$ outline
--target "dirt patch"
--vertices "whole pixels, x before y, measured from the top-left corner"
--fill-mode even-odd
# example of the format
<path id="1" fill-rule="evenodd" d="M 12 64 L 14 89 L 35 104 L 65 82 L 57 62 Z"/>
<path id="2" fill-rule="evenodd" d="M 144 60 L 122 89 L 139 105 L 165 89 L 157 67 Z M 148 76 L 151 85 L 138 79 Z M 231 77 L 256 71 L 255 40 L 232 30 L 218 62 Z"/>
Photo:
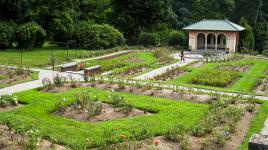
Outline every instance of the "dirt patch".
<path id="1" fill-rule="evenodd" d="M 66 92 L 72 89 L 72 87 L 70 86 L 64 86 L 60 87 L 45 87 L 40 90 L 40 91 L 50 93 L 61 93 Z"/>
<path id="2" fill-rule="evenodd" d="M 127 71 L 123 73 L 120 73 L 119 76 L 122 77 L 126 77 L 135 75 L 140 73 L 145 72 L 150 69 L 146 67 L 136 67 L 138 68 L 134 68 L 130 69 Z"/>
<path id="3" fill-rule="evenodd" d="M 169 81 L 184 75 L 188 73 L 187 70 L 179 68 L 169 71 L 166 73 L 165 74 L 154 77 L 153 81 L 154 80 L 163 81 Z"/>
<path id="4" fill-rule="evenodd" d="M 22 104 L 14 105 L 8 104 L 8 105 L 4 107 L 0 107 L 0 112 L 6 112 L 11 111 L 15 109 L 19 108 L 23 106 Z"/>
<path id="5" fill-rule="evenodd" d="M 13 83 L 17 81 L 24 80 L 29 80 L 31 79 L 31 75 L 29 71 L 20 70 L 16 71 L 15 69 L 1 68 L 0 69 L 0 76 L 1 74 L 0 80 L 0 84 L 9 84 Z"/>
<path id="6" fill-rule="evenodd" d="M 201 67 L 207 63 L 203 62 L 199 61 L 199 62 L 194 63 L 187 66 L 187 67 L 192 69 Z"/>
<path id="7" fill-rule="evenodd" d="M 15 131 L 11 129 L 7 126 L 3 125 L 0 125 L 0 149 L 3 150 L 12 150 L 16 149 L 21 150 L 27 149 L 27 138 L 23 135 L 22 135 L 15 133 Z M 61 150 L 66 150 L 68 149 L 64 147 L 56 144 L 52 144 L 52 143 L 46 140 L 42 140 L 42 141 L 38 143 L 37 148 L 37 150 L 46 150 L 50 149 Z"/>
<path id="8" fill-rule="evenodd" d="M 137 57 L 131 57 L 133 58 L 129 58 L 123 61 L 128 62 L 136 63 L 143 62 L 143 60 L 142 60 Z"/>
<path id="9" fill-rule="evenodd" d="M 229 65 L 227 66 L 219 66 L 218 68 L 222 70 L 225 70 L 239 72 L 245 72 L 249 71 L 252 66 L 253 65 L 245 65 L 239 66 L 233 65 Z"/>
<path id="10" fill-rule="evenodd" d="M 112 90 L 120 92 L 124 92 L 131 93 L 139 95 L 152 96 L 163 98 L 166 98 L 176 100 L 182 100 L 189 101 L 197 103 L 208 103 L 211 99 L 212 98 L 208 95 L 193 93 L 188 93 L 184 91 L 176 91 L 164 89 L 147 88 L 143 86 L 144 87 L 137 87 L 129 85 L 125 85 L 113 84 L 105 83 L 101 84 L 97 83 L 88 83 L 83 85 L 85 87 L 93 87 L 108 90 Z"/>
<path id="11" fill-rule="evenodd" d="M 255 91 L 255 93 L 259 94 L 263 94 L 267 95 L 268 93 L 268 78 L 261 78 L 263 79 L 259 79 L 256 86 Z"/>
<path id="12" fill-rule="evenodd" d="M 37 146 L 37 150 L 52 150 L 50 149 L 57 150 L 71 150 L 63 146 L 56 144 L 51 143 L 50 141 L 44 140 L 40 142 Z"/>
<path id="13" fill-rule="evenodd" d="M 149 113 L 136 109 L 132 109 L 130 112 L 126 113 L 121 110 L 121 108 L 117 107 L 115 107 L 112 105 L 104 103 L 100 103 L 101 105 L 101 113 L 93 116 L 89 114 L 89 112 L 90 110 L 86 108 L 82 109 L 78 109 L 75 105 L 73 105 L 67 108 L 62 111 L 55 112 L 56 115 L 64 116 L 65 117 L 76 120 L 83 121 L 94 122 L 98 122 L 112 120 L 123 118 L 145 115 L 152 115 Z"/>

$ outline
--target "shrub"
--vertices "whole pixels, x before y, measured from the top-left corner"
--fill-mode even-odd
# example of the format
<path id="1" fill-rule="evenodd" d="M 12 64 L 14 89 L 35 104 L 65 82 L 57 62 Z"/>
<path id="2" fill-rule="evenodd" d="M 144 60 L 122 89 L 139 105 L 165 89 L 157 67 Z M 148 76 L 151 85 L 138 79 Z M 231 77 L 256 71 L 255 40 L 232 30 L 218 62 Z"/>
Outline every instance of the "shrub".
<path id="1" fill-rule="evenodd" d="M 11 22 L 0 22 L 0 49 L 3 49 L 10 48 L 12 45 L 13 40 L 15 31 L 15 24 Z"/>
<path id="2" fill-rule="evenodd" d="M 146 33 L 142 33 L 141 38 L 141 44 L 145 46 L 157 46 L 160 42 L 160 37 L 158 33 L 150 33 L 144 32 Z"/>
<path id="3" fill-rule="evenodd" d="M 128 113 L 132 111 L 133 110 L 133 106 L 129 104 L 128 103 L 123 96 L 120 96 L 116 94 L 112 94 L 114 95 L 110 95 L 109 98 L 111 103 L 117 107 L 120 107 L 122 112 Z"/>
<path id="4" fill-rule="evenodd" d="M 178 46 L 183 47 L 185 46 L 185 41 L 186 41 L 185 39 L 186 37 L 184 33 L 179 31 L 172 31 L 169 36 L 168 43 L 168 44 L 172 46 L 176 46 L 180 45 Z"/>
<path id="5" fill-rule="evenodd" d="M 113 47 L 122 45 L 124 42 L 125 41 L 122 33 L 118 32 L 120 31 L 111 26 L 106 24 L 101 25 L 95 24 L 90 23 L 92 22 L 82 22 L 77 25 L 77 29 L 75 35 L 77 39 L 77 43 L 79 44 L 81 48 L 90 49 L 104 49 L 111 48 Z"/>
<path id="6" fill-rule="evenodd" d="M 66 82 L 66 77 L 61 76 L 59 75 L 55 75 L 57 76 L 53 77 L 53 82 L 54 86 L 59 87 L 65 86 L 64 85 Z"/>
<path id="7" fill-rule="evenodd" d="M 11 104 L 15 106 L 18 105 L 17 97 L 16 97 L 12 95 L 1 95 L 0 98 L 0 107 L 5 107 L 9 104 Z"/>
<path id="8" fill-rule="evenodd" d="M 28 48 L 30 49 L 35 47 L 42 46 L 42 45 L 44 42 L 46 36 L 46 32 L 41 26 L 36 23 L 32 23 L 34 22 L 30 23 L 27 23 L 22 25 L 18 27 L 17 34 L 17 38 L 18 46 L 21 48 Z"/>
<path id="9" fill-rule="evenodd" d="M 185 134 L 185 130 L 183 126 L 181 125 L 176 125 L 174 126 L 168 130 L 168 131 L 165 136 L 168 140 L 172 140 L 173 141 L 178 142 L 182 141 Z"/>
<path id="10" fill-rule="evenodd" d="M 198 84 L 210 86 L 222 87 L 226 87 L 239 77 L 239 73 L 233 71 L 229 71 L 211 70 L 204 70 L 199 73 L 194 77 L 193 77 L 191 82 L 194 84 Z"/>
<path id="11" fill-rule="evenodd" d="M 171 51 L 169 49 L 165 48 L 157 48 L 154 52 L 154 56 L 160 60 L 158 61 L 164 63 L 162 62 L 167 63 L 168 63 L 172 61 L 173 59 L 171 55 Z"/>

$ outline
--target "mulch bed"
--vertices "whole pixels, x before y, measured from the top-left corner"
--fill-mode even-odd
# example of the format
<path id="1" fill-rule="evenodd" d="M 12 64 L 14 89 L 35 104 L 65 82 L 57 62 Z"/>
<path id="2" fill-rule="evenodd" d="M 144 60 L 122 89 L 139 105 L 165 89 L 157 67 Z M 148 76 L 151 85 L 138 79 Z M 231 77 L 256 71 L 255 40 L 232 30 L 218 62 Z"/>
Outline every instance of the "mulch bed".
<path id="1" fill-rule="evenodd" d="M 191 68 L 192 68 L 192 69 L 201 67 L 207 63 L 203 62 L 199 61 L 201 62 L 198 62 L 191 64 L 186 67 Z"/>
<path id="2" fill-rule="evenodd" d="M 255 88 L 255 93 L 260 94 L 268 94 L 268 78 L 261 78 L 263 79 L 259 79 Z"/>
<path id="3" fill-rule="evenodd" d="M 119 74 L 120 77 L 127 77 L 135 75 L 140 73 L 145 72 L 150 69 L 146 67 L 138 67 L 136 68 L 131 69 L 126 72 L 122 73 Z"/>

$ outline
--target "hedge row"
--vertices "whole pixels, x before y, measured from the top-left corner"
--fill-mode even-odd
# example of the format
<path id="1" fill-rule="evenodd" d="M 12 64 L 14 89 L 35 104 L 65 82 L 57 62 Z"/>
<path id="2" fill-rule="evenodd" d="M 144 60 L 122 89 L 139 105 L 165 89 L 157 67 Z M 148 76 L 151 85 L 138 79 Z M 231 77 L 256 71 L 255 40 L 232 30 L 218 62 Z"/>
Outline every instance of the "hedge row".
<path id="1" fill-rule="evenodd" d="M 175 46 L 186 47 L 187 45 L 186 40 L 187 42 L 187 38 L 184 32 L 178 31 L 170 31 L 167 33 L 154 33 L 144 32 L 141 37 L 141 44 L 145 46 L 151 46 L 166 45 Z"/>
<path id="2" fill-rule="evenodd" d="M 109 25 L 105 24 L 101 25 L 95 24 L 91 22 L 81 22 L 76 25 L 76 29 L 72 38 L 77 40 L 77 44 L 80 48 L 91 49 L 105 49 L 110 48 L 124 44 L 124 39 L 123 34 L 113 27 Z M 18 26 L 14 23 L 10 22 L 0 22 L 0 49 L 4 49 L 11 48 L 14 42 L 18 48 L 28 48 L 30 49 L 36 47 L 40 47 L 44 42 L 46 38 L 47 34 L 45 30 L 41 26 L 36 23 L 32 22 L 23 24 Z"/>

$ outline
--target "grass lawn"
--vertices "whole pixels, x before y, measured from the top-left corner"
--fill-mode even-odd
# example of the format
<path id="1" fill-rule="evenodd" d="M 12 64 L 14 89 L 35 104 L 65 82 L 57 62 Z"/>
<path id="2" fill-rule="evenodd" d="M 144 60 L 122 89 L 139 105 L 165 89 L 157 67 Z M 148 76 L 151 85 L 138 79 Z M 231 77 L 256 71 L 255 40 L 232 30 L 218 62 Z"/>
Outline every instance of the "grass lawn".
<path id="1" fill-rule="evenodd" d="M 204 72 L 217 71 L 218 69 L 218 64 L 220 63 L 210 63 L 198 68 L 189 68 L 190 72 L 182 76 L 170 81 L 169 81 L 165 83 L 169 83 L 179 85 L 183 85 L 202 88 L 207 89 L 219 90 L 223 91 L 232 92 L 245 93 L 249 93 L 254 94 L 253 91 L 254 87 L 256 86 L 257 80 L 265 75 L 264 73 L 268 66 L 268 62 L 264 60 L 239 60 L 241 61 L 229 62 L 223 64 L 226 65 L 235 65 L 233 64 L 242 65 L 246 65 L 250 64 L 253 66 L 246 72 L 241 72 L 238 74 L 242 77 L 237 81 L 236 81 L 227 87 L 222 88 L 222 87 L 209 86 L 205 85 L 197 84 L 193 84 L 193 79 L 196 79 L 200 74 L 200 72 Z M 218 78 L 221 76 L 214 75 L 214 78 Z M 228 76 L 228 74 L 225 75 Z M 229 71 L 224 71 L 227 72 Z"/>
<path id="2" fill-rule="evenodd" d="M 141 67 L 145 67 L 149 70 L 146 71 L 148 71 L 164 66 L 159 64 L 159 59 L 155 57 L 153 53 L 151 52 L 140 52 L 138 53 L 133 53 L 123 56 L 117 57 L 112 59 L 104 60 L 94 60 L 86 62 L 86 66 L 89 67 L 93 66 L 100 65 L 102 69 L 102 72 L 112 71 L 114 75 L 118 75 L 122 73 L 124 73 L 133 69 Z M 141 72 L 137 73 L 139 74 L 135 74 L 135 76 L 139 75 Z M 174 62 L 175 62 L 175 60 L 171 61 Z M 166 65 L 168 64 L 163 64 Z"/>
<path id="3" fill-rule="evenodd" d="M 26 82 L 36 80 L 38 79 L 38 76 L 39 72 L 34 72 L 36 71 L 32 72 L 31 77 L 31 79 L 21 80 L 14 82 L 13 82 L 9 84 L 1 84 L 0 82 L 0 88 L 2 88 L 14 85 Z M 0 80 L 6 78 L 8 78 L 8 76 L 0 75 Z"/>
<path id="4" fill-rule="evenodd" d="M 15 129 L 26 131 L 32 125 L 39 130 L 42 137 L 50 140 L 53 142 L 65 145 L 75 149 L 85 149 L 85 147 L 97 147 L 108 141 L 103 139 L 104 135 L 109 136 L 108 132 L 113 129 L 116 136 L 111 138 L 112 142 L 119 142 L 119 134 L 125 134 L 129 139 L 134 131 L 136 134 L 136 138 L 142 138 L 145 131 L 151 132 L 154 136 L 165 134 L 171 126 L 175 124 L 181 124 L 187 129 L 191 128 L 195 123 L 201 119 L 204 113 L 208 111 L 208 105 L 200 104 L 195 104 L 188 102 L 177 101 L 152 97 L 135 95 L 127 93 L 118 93 L 125 97 L 131 105 L 138 109 L 145 110 L 149 110 L 158 113 L 148 116 L 142 116 L 95 123 L 80 122 L 51 114 L 56 111 L 56 103 L 63 100 L 63 98 L 74 98 L 75 92 L 87 91 L 91 94 L 95 94 L 100 97 L 101 101 L 107 99 L 111 92 L 97 89 L 83 88 L 80 89 L 76 89 L 63 93 L 56 94 L 44 93 L 34 90 L 16 94 L 19 98 L 20 102 L 29 104 L 25 106 L 7 113 L 0 113 L 0 124 L 7 124 Z M 90 140 L 91 144 L 84 144 L 88 142 L 87 138 Z"/>
<path id="5" fill-rule="evenodd" d="M 100 51 L 92 51 L 88 50 L 88 51 L 78 49 L 76 50 L 69 50 L 68 55 L 67 54 L 67 50 L 66 50 L 62 48 L 51 48 L 48 47 L 44 48 L 38 48 L 31 51 L 23 51 L 23 66 L 36 67 L 42 67 L 51 66 L 51 53 L 52 49 L 54 50 L 55 64 L 58 65 L 76 58 L 89 57 L 100 55 L 107 53 L 112 52 L 112 50 Z M 10 49 L 6 50 L 1 50 L 0 53 L 1 58 L 0 60 L 0 64 L 3 65 L 14 65 L 16 66 L 21 64 L 21 51 L 18 49 Z"/>

